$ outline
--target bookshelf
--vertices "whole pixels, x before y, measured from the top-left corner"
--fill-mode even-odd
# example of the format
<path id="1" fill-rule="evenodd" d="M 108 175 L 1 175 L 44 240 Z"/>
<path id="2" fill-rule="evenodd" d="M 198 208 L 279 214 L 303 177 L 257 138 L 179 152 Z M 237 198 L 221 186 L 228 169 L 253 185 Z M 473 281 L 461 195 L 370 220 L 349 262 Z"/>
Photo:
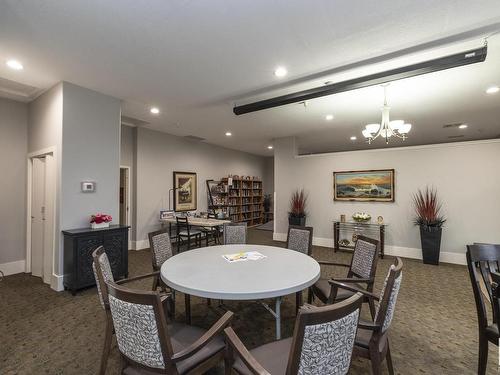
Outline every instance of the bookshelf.
<path id="1" fill-rule="evenodd" d="M 207 188 L 209 195 L 209 208 L 217 212 L 222 211 L 232 222 L 247 222 L 248 227 L 264 223 L 263 194 L 263 188 L 261 179 L 254 177 L 240 177 L 231 175 L 222 179 L 219 181 L 207 180 Z"/>

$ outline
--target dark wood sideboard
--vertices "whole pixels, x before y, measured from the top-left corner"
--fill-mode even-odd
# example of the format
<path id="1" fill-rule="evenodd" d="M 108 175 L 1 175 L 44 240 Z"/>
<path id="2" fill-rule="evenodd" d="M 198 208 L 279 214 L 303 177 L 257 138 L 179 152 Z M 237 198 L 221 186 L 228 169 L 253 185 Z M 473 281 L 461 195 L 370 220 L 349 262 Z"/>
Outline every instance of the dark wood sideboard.
<path id="1" fill-rule="evenodd" d="M 64 238 L 64 288 L 70 290 L 74 296 L 77 290 L 87 287 L 92 286 L 96 284 L 92 267 L 92 252 L 98 247 L 102 245 L 109 259 L 114 278 L 117 279 L 128 277 L 128 226 L 116 225 L 112 225 L 108 228 L 104 228 L 96 229 L 86 228 L 62 231 Z"/>

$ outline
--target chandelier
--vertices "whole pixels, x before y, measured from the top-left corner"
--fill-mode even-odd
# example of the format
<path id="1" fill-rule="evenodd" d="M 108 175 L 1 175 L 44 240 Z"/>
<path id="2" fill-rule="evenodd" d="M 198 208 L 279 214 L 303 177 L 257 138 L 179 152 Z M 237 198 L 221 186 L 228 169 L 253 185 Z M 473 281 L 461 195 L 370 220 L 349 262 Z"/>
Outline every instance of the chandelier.
<path id="1" fill-rule="evenodd" d="M 412 125 L 403 121 L 405 120 L 395 120 L 391 121 L 389 116 L 390 108 L 387 104 L 387 89 L 388 83 L 383 85 L 384 91 L 384 104 L 382 108 L 382 120 L 380 124 L 377 123 L 367 124 L 362 132 L 363 135 L 369 144 L 378 137 L 385 138 L 386 144 L 389 144 L 389 138 L 393 136 L 406 140 L 407 136 L 411 129 Z"/>

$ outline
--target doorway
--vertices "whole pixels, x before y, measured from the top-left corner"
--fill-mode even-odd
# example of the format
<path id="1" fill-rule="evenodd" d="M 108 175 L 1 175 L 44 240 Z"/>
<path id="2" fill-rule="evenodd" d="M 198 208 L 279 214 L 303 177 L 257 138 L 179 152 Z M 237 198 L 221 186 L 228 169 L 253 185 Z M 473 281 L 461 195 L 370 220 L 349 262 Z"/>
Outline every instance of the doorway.
<path id="1" fill-rule="evenodd" d="M 54 255 L 54 242 L 55 238 L 54 233 L 55 228 L 54 223 L 55 185 L 55 163 L 53 153 L 45 154 L 34 156 L 29 159 L 29 174 L 28 197 L 29 201 L 28 210 L 29 219 L 28 242 L 27 272 L 31 271 L 32 275 L 42 278 L 43 282 L 50 285 L 53 273 Z"/>
<path id="2" fill-rule="evenodd" d="M 120 172 L 119 195 L 119 225 L 130 225 L 130 167 L 120 167 Z"/>

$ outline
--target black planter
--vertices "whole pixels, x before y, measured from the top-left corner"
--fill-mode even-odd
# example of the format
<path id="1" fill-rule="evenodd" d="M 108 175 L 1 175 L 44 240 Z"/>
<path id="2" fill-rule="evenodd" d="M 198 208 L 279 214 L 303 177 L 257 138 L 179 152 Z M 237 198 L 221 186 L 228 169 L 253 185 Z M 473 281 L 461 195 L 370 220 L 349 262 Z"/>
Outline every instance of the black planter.
<path id="1" fill-rule="evenodd" d="M 442 232 L 442 228 L 439 228 L 432 231 L 427 230 L 421 226 L 420 228 L 423 263 L 426 264 L 439 265 L 440 249 Z"/>
<path id="2" fill-rule="evenodd" d="M 289 216 L 289 225 L 305 226 L 306 221 L 306 217 L 305 216 L 301 217 Z"/>

